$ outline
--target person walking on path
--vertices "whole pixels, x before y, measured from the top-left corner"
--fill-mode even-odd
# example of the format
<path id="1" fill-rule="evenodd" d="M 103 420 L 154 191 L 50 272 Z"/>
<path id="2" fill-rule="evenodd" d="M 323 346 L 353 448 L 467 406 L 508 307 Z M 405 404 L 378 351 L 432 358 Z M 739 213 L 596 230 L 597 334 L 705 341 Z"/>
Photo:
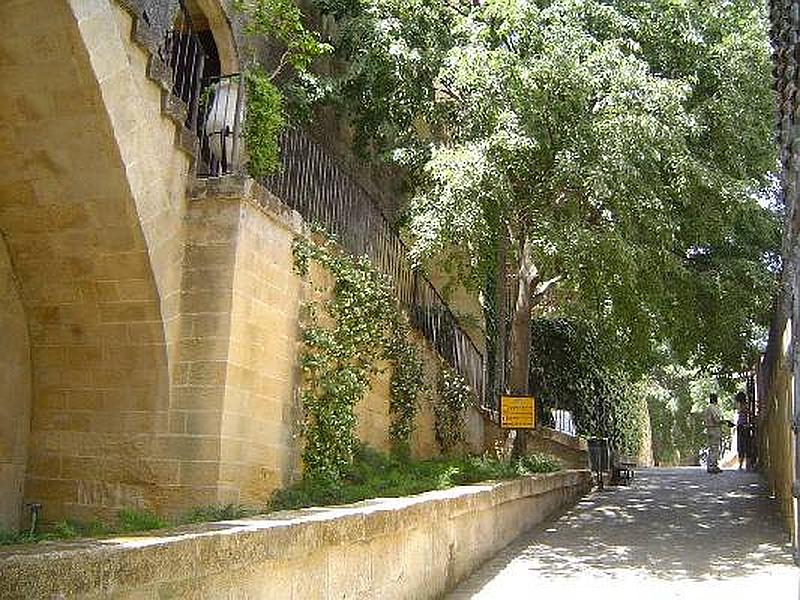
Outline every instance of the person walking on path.
<path id="1" fill-rule="evenodd" d="M 704 417 L 707 432 L 708 450 L 707 471 L 710 473 L 722 473 L 718 465 L 720 451 L 722 426 L 724 424 L 731 426 L 733 424 L 725 420 L 718 405 L 718 395 L 712 392 L 709 397 L 709 404 L 705 410 Z"/>
<path id="2" fill-rule="evenodd" d="M 751 468 L 750 444 L 752 427 L 750 421 L 750 416 L 745 393 L 740 391 L 736 394 L 737 412 L 738 410 L 736 425 L 737 447 L 737 453 L 739 461 L 739 470 L 742 470 L 746 464 L 748 469 Z"/>

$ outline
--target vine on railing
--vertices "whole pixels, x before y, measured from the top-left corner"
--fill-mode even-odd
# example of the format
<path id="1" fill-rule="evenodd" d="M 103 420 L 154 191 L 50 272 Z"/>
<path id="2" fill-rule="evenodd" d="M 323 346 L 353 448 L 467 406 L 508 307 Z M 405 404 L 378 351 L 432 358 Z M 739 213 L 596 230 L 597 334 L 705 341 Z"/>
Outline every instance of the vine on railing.
<path id="1" fill-rule="evenodd" d="M 318 223 L 335 236 L 340 246 L 355 256 L 367 255 L 375 268 L 390 278 L 395 296 L 407 311 L 414 327 L 420 330 L 444 361 L 462 375 L 479 401 L 484 397 L 484 363 L 483 356 L 430 281 L 421 273 L 413 268 L 408 258 L 408 250 L 398 235 L 357 180 L 346 172 L 330 154 L 299 131 L 290 131 L 282 138 L 281 151 L 282 168 L 279 173 L 262 180 L 265 187 L 302 215 L 308 221 Z"/>

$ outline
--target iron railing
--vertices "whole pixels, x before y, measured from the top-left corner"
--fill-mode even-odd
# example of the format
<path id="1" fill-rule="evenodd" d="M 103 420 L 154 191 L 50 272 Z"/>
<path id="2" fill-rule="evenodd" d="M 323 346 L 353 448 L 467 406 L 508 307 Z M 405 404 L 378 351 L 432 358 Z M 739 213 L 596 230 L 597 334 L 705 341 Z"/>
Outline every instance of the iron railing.
<path id="1" fill-rule="evenodd" d="M 389 277 L 401 304 L 407 311 L 412 322 L 446 362 L 463 376 L 481 403 L 484 399 L 484 357 L 468 334 L 462 329 L 452 312 L 430 281 L 410 263 L 408 249 L 368 193 L 332 155 L 299 131 L 290 131 L 281 137 L 281 168 L 276 174 L 262 179 L 263 185 L 304 217 L 306 221 L 319 224 L 336 237 L 338 244 L 355 256 L 368 256 L 377 269 Z M 219 176 L 238 172 L 241 165 L 240 154 L 246 152 L 239 139 L 245 108 L 243 104 L 244 91 L 239 75 L 230 75 L 209 81 L 203 96 L 203 122 L 200 127 L 201 156 L 198 162 L 198 176 Z"/>
<path id="2" fill-rule="evenodd" d="M 484 363 L 483 356 L 467 333 L 461 327 L 442 297 L 426 277 L 413 267 L 408 257 L 408 249 L 366 191 L 331 155 L 299 131 L 290 131 L 281 140 L 281 169 L 277 174 L 263 179 L 264 186 L 311 222 L 319 223 L 335 236 L 339 244 L 352 254 L 368 256 L 377 269 L 391 279 L 398 299 L 408 312 L 411 320 L 448 364 L 462 374 L 482 402 L 484 390 Z"/>
<path id="3" fill-rule="evenodd" d="M 549 410 L 551 425 L 557 431 L 573 436 L 577 436 L 577 431 L 574 422 L 572 414 L 570 411 L 563 409 L 552 408 Z"/>
<path id="4" fill-rule="evenodd" d="M 166 31 L 160 53 L 172 77 L 172 95 L 184 103 L 187 109 L 187 116 L 185 124 L 190 130 L 195 131 L 197 126 L 203 71 L 206 57 L 202 44 L 193 24 L 188 10 L 185 5 L 184 0 L 179 0 L 179 7 L 172 24 Z"/>

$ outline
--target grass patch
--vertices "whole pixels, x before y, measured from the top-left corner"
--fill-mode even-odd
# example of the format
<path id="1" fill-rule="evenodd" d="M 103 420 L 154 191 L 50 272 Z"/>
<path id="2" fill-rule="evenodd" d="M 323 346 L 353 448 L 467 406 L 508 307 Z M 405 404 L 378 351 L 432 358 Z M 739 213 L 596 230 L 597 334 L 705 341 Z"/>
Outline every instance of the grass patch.
<path id="1" fill-rule="evenodd" d="M 254 515 L 258 512 L 254 509 L 232 504 L 226 505 L 214 505 L 198 507 L 192 510 L 180 519 L 181 524 L 210 522 L 239 519 Z"/>
<path id="2" fill-rule="evenodd" d="M 115 531 L 96 519 L 87 523 L 71 520 L 66 520 L 55 523 L 48 531 L 38 531 L 32 534 L 28 531 L 14 532 L 0 529 L 0 546 L 4 545 L 34 543 L 51 540 L 66 540 L 78 538 L 101 537 Z"/>
<path id="3" fill-rule="evenodd" d="M 166 521 L 151 511 L 136 509 L 124 509 L 118 512 L 116 523 L 109 524 L 96 520 L 85 522 L 73 520 L 66 520 L 55 523 L 49 529 L 32 534 L 28 531 L 13 532 L 0 529 L 0 546 L 15 544 L 37 543 L 44 541 L 67 540 L 82 538 L 99 538 L 121 533 L 130 533 L 147 531 L 169 527 L 176 523 Z"/>
<path id="4" fill-rule="evenodd" d="M 134 532 L 147 531 L 164 528 L 170 526 L 170 523 L 166 521 L 151 511 L 147 510 L 129 509 L 123 509 L 118 512 L 119 531 L 126 532 Z"/>
<path id="5" fill-rule="evenodd" d="M 267 510 L 279 510 L 350 503 L 374 497 L 397 497 L 484 481 L 508 479 L 540 473 L 557 471 L 562 467 L 554 458 L 543 455 L 533 455 L 509 462 L 483 457 L 446 458 L 423 461 L 406 461 L 384 454 L 365 446 L 361 446 L 355 458 L 354 464 L 342 483 L 335 483 L 305 480 L 293 486 L 273 493 Z"/>

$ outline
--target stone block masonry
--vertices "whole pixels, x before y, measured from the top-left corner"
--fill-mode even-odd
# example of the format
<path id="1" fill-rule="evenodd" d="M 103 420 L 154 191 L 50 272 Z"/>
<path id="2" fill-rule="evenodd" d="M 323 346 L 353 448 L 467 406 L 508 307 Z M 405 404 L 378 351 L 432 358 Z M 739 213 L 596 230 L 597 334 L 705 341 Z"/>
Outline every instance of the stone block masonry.
<path id="1" fill-rule="evenodd" d="M 190 195 L 192 151 L 182 143 L 183 123 L 163 107 L 173 88 L 159 77 L 158 55 L 139 0 L 0 0 L 0 19 L 8 31 L 0 42 L 0 132 L 0 378 L 0 529 L 26 529 L 25 503 L 41 503 L 44 527 L 66 519 L 113 521 L 121 508 L 148 509 L 168 516 L 198 505 L 233 503 L 261 506 L 272 491 L 295 480 L 301 472 L 298 391 L 299 311 L 310 287 L 292 272 L 292 241 L 306 227 L 298 215 L 247 179 L 227 178 L 198 183 Z M 380 449 L 389 448 L 389 371 L 383 372 L 358 408 L 359 437 Z M 438 453 L 430 404 L 423 402 L 411 444 L 414 457 L 428 457 Z M 197 0 L 219 42 L 232 34 L 219 0 Z M 434 381 L 439 360 L 422 339 L 416 339 L 425 354 L 427 379 Z M 226 72 L 238 71 L 232 44 L 220 45 L 220 59 Z"/>
<path id="2" fill-rule="evenodd" d="M 30 350 L 26 318 L 4 243 L 0 237 L 0 528 L 12 529 L 20 522 L 30 422 L 31 387 Z"/>
<path id="3" fill-rule="evenodd" d="M 100 541 L 41 545 L 0 551 L 0 597 L 9 599 L 66 598 L 268 598 L 273 599 L 346 598 L 435 598 L 441 596 L 522 533 L 572 504 L 590 488 L 589 471 L 575 470 L 503 482 L 455 488 L 396 499 L 378 499 L 347 506 L 286 512 L 250 519 L 205 525 L 162 534 Z"/>
<path id="4" fill-rule="evenodd" d="M 297 399 L 300 306 L 325 285 L 326 274 L 312 269 L 313 281 L 307 284 L 294 273 L 292 247 L 295 236 L 308 234 L 300 217 L 252 181 L 231 178 L 196 182 L 187 217 L 180 341 L 170 416 L 170 433 L 164 436 L 165 455 L 178 458 L 179 480 L 167 505 L 172 509 L 192 503 L 238 503 L 256 505 L 263 503 L 272 491 L 300 478 L 302 442 L 299 424 L 302 415 Z M 389 378 L 392 372 L 387 368 L 372 380 L 371 389 L 357 406 L 358 438 L 379 449 L 389 451 Z M 422 402 L 410 448 L 415 457 L 427 458 L 438 454 L 430 402 Z M 419 336 L 414 341 L 422 350 L 429 387 L 435 387 L 438 359 Z M 199 456 L 194 448 L 178 448 L 196 439 L 212 444 L 207 455 Z"/>

